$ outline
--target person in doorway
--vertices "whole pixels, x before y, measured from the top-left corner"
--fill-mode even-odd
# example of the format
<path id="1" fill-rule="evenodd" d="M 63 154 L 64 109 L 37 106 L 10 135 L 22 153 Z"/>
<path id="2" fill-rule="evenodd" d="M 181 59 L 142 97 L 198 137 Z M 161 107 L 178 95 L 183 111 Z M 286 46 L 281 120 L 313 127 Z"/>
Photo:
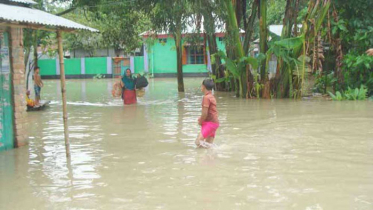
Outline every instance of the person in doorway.
<path id="1" fill-rule="evenodd" d="M 122 83 L 121 83 L 123 91 L 122 92 L 122 99 L 124 103 L 124 104 L 128 105 L 131 104 L 135 104 L 137 101 L 135 87 L 136 89 L 136 78 L 135 80 L 132 76 L 131 70 L 129 69 L 128 68 L 122 78 Z"/>
<path id="2" fill-rule="evenodd" d="M 34 83 L 35 99 L 35 106 L 39 106 L 40 100 L 40 95 L 42 86 L 43 88 L 43 83 L 41 79 L 40 73 L 40 69 L 37 65 L 37 67 L 35 67 L 34 72 Z"/>
<path id="3" fill-rule="evenodd" d="M 218 114 L 217 107 L 217 103 L 215 98 L 212 94 L 212 90 L 214 86 L 214 83 L 212 79 L 206 79 L 202 82 L 201 89 L 204 95 L 202 102 L 202 113 L 199 119 L 198 118 L 198 123 L 201 127 L 201 131 L 196 139 L 195 144 L 200 147 L 208 148 L 212 146 L 215 138 L 215 133 L 219 126 Z"/>

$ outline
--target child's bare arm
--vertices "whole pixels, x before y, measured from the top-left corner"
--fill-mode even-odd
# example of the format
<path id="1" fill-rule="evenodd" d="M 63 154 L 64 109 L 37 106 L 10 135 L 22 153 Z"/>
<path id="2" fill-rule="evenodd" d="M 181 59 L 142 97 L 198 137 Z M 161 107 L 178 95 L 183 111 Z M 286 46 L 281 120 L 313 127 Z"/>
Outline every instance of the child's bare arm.
<path id="1" fill-rule="evenodd" d="M 203 124 L 201 123 L 203 122 L 206 120 L 208 113 L 208 107 L 202 107 L 202 111 L 201 116 L 199 119 L 199 124 Z"/>

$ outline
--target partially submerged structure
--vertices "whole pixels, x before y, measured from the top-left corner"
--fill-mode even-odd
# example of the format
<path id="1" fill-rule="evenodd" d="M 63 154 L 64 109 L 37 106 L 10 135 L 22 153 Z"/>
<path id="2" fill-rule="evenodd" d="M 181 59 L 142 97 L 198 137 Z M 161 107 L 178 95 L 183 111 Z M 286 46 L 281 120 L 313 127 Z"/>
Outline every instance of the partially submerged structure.
<path id="1" fill-rule="evenodd" d="M 140 34 L 144 41 L 144 71 L 152 74 L 156 77 L 171 77 L 176 76 L 177 68 L 177 62 L 175 41 L 171 33 L 163 31 L 159 32 L 147 31 Z M 202 22 L 198 31 L 196 24 L 188 25 L 182 33 L 182 58 L 183 72 L 184 76 L 196 76 L 207 75 L 211 70 L 211 66 L 210 55 L 205 37 L 205 33 Z M 216 26 L 215 33 L 218 50 L 226 51 L 224 39 L 226 33 L 224 25 L 221 23 L 217 23 Z M 242 29 L 240 32 L 241 36 L 245 35 Z"/>
<path id="2" fill-rule="evenodd" d="M 59 59 L 61 74 L 61 86 L 63 98 L 63 116 L 65 128 L 65 139 L 67 147 L 67 154 L 69 157 L 68 145 L 67 118 L 65 92 L 64 62 L 63 58 L 62 39 L 62 32 L 71 32 L 77 30 L 87 30 L 93 32 L 98 32 L 97 30 L 74 22 L 58 16 L 53 15 L 43 11 L 32 8 L 32 5 L 37 3 L 31 0 L 2 0 L 0 3 L 0 60 L 0 151 L 27 144 L 26 121 L 26 108 L 25 95 L 26 91 L 25 82 L 25 73 L 23 43 L 23 28 L 29 28 L 37 30 L 45 30 L 57 33 L 59 53 Z"/>

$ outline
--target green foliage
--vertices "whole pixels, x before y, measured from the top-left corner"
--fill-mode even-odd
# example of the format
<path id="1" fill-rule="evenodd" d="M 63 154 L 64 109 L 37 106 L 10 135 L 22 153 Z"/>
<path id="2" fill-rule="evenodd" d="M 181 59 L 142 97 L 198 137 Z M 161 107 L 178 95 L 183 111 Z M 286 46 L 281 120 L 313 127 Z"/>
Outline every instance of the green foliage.
<path id="1" fill-rule="evenodd" d="M 231 72 L 234 77 L 238 79 L 241 75 L 241 69 L 243 69 L 243 67 L 247 65 L 251 65 L 253 67 L 251 68 L 257 69 L 258 67 L 258 60 L 255 58 L 249 56 L 247 57 L 243 57 L 238 60 L 233 60 L 227 57 L 225 53 L 223 51 L 219 51 L 218 54 L 221 58 L 225 60 L 228 71 Z"/>
<path id="2" fill-rule="evenodd" d="M 373 19 L 373 13 L 368 8 L 373 8 L 373 1 L 361 0 L 336 0 L 334 1 L 337 11 L 338 9 L 339 22 L 337 23 L 333 22 L 333 32 L 340 32 L 343 44 L 345 50 L 351 52 L 362 53 L 369 48 L 373 47 L 373 29 L 372 25 Z"/>
<path id="3" fill-rule="evenodd" d="M 371 95 L 373 94 L 373 57 L 371 56 L 367 56 L 366 54 L 358 55 L 352 53 L 348 53 L 344 58 L 345 69 L 346 68 L 344 76 L 345 76 L 345 80 L 346 86 L 357 87 L 361 86 L 362 85 L 366 86 L 368 89 L 368 94 Z"/>
<path id="4" fill-rule="evenodd" d="M 365 100 L 367 99 L 367 95 L 368 89 L 364 86 L 363 85 L 359 88 L 351 89 L 350 87 L 344 92 L 340 93 L 342 92 L 337 91 L 335 95 L 330 92 L 328 92 L 332 99 L 337 101 L 348 100 L 355 100 L 353 101 L 360 100 Z"/>
<path id="5" fill-rule="evenodd" d="M 73 34 L 66 34 L 65 43 L 66 48 L 71 50 L 78 49 L 85 49 L 92 57 L 95 50 L 104 48 L 113 47 L 117 55 L 122 51 L 126 53 L 129 53 L 141 46 L 142 42 L 140 34 L 144 31 L 149 29 L 150 25 L 149 19 L 143 12 L 134 10 L 132 5 L 123 3 L 109 4 L 108 0 L 104 0 L 94 7 L 90 7 L 88 11 L 84 9 L 79 8 L 63 16 L 69 19 L 100 30 L 100 33 L 92 33 L 83 31 Z"/>
<path id="6" fill-rule="evenodd" d="M 303 59 L 301 60 L 297 57 L 296 57 L 299 52 L 301 49 L 305 40 L 304 35 L 303 35 L 293 38 L 280 39 L 279 41 L 271 41 L 269 44 L 270 47 L 267 53 L 267 56 L 270 55 L 274 54 L 278 58 L 283 60 L 292 70 L 293 71 L 300 71 L 298 70 L 302 68 L 302 63 Z"/>
<path id="7" fill-rule="evenodd" d="M 250 56 L 246 56 L 239 58 L 241 59 L 233 60 L 231 59 L 226 56 L 225 52 L 221 51 L 218 51 L 218 55 L 225 61 L 226 69 L 225 73 L 225 77 L 217 79 L 216 80 L 216 76 L 212 76 L 216 84 L 217 83 L 225 82 L 227 83 L 233 80 L 241 80 L 241 77 L 242 71 L 246 65 L 251 65 L 252 69 L 256 69 L 258 68 L 262 58 L 263 54 L 259 54 L 262 55 L 257 57 L 259 58 L 254 58 Z M 264 86 L 258 83 L 258 73 L 254 71 L 254 77 L 256 84 L 255 89 L 257 92 L 258 97 L 259 95 L 259 90 Z M 211 55 L 212 58 L 216 55 Z"/>
<path id="8" fill-rule="evenodd" d="M 351 89 L 350 86 L 344 94 L 346 99 L 349 100 L 366 100 L 367 96 L 367 89 L 366 87 L 362 85 L 360 88 Z"/>
<path id="9" fill-rule="evenodd" d="M 338 90 L 335 95 L 333 93 L 329 92 L 328 92 L 332 99 L 333 100 L 337 101 L 341 101 L 345 99 L 344 98 L 342 95 Z"/>
<path id="10" fill-rule="evenodd" d="M 314 88 L 314 92 L 323 93 L 325 94 L 326 93 L 328 89 L 332 88 L 337 82 L 337 78 L 335 77 L 334 72 L 332 72 L 328 74 L 323 75 L 317 72 L 315 76 L 317 78 L 315 82 Z"/>
<path id="11" fill-rule="evenodd" d="M 286 2 L 286 0 L 268 0 L 268 7 L 267 14 L 268 12 L 267 18 L 267 22 L 269 25 L 276 24 L 282 24 L 282 21 L 284 17 Z"/>

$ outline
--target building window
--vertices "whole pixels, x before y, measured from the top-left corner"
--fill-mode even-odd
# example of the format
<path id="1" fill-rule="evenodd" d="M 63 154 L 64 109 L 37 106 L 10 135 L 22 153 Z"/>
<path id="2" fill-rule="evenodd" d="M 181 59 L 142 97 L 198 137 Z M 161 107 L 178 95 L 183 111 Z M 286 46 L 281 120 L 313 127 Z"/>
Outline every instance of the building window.
<path id="1" fill-rule="evenodd" d="M 223 41 L 223 37 L 218 37 L 218 41 L 222 42 Z"/>
<path id="2" fill-rule="evenodd" d="M 187 50 L 187 58 L 188 64 L 204 64 L 204 52 L 203 47 L 188 47 Z"/>

